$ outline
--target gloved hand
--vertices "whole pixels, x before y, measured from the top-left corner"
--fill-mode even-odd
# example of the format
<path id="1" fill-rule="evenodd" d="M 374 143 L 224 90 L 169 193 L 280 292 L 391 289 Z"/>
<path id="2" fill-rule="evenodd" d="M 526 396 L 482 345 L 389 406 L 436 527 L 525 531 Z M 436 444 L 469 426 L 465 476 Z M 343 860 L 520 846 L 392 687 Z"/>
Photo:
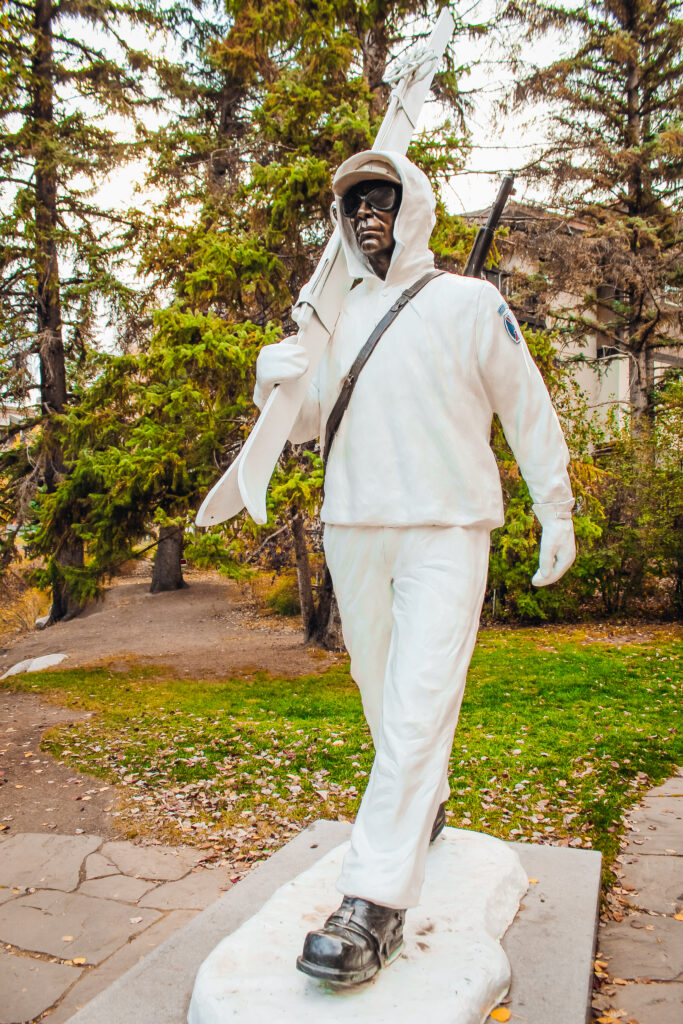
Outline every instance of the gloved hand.
<path id="1" fill-rule="evenodd" d="M 539 568 L 532 579 L 532 584 L 538 587 L 546 586 L 555 582 L 562 576 L 575 560 L 576 554 L 576 546 L 571 511 L 574 501 L 572 499 L 566 502 L 533 504 L 533 510 L 542 526 L 542 532 L 539 562 Z"/>
<path id="2" fill-rule="evenodd" d="M 297 344 L 296 335 L 284 339 L 279 343 L 264 346 L 259 353 L 256 364 L 256 383 L 253 396 L 254 402 L 259 409 L 263 408 L 275 384 L 299 378 L 306 372 L 309 364 L 308 356 L 302 347 Z"/>

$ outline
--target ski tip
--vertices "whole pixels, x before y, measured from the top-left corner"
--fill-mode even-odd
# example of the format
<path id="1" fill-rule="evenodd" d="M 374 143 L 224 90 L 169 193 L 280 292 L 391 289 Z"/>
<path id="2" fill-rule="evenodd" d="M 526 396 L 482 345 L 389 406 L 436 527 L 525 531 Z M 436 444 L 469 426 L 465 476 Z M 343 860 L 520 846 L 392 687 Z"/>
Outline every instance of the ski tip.
<path id="1" fill-rule="evenodd" d="M 195 520 L 196 525 L 202 528 L 207 528 L 217 524 L 219 521 L 216 516 L 206 509 L 206 502 L 204 502 L 197 513 Z"/>
<path id="2" fill-rule="evenodd" d="M 250 516 L 257 525 L 265 525 L 268 519 L 265 501 L 261 503 L 252 503 L 250 500 L 245 506 Z"/>
<path id="3" fill-rule="evenodd" d="M 198 511 L 195 520 L 196 525 L 205 529 L 219 524 L 238 514 L 245 507 L 237 483 L 237 467 L 234 463 L 207 494 Z"/>

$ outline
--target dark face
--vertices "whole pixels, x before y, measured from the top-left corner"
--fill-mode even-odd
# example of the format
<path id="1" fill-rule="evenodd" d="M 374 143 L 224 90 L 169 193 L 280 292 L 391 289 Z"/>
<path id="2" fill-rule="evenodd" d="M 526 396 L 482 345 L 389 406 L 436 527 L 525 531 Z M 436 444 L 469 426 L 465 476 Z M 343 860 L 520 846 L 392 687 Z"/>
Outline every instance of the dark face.
<path id="1" fill-rule="evenodd" d="M 350 219 L 357 242 L 361 251 L 367 258 L 378 277 L 385 279 L 390 264 L 395 244 L 393 229 L 400 202 L 400 191 L 394 190 L 395 200 L 393 208 L 388 210 L 380 209 L 373 205 L 372 189 L 378 185 L 377 181 L 360 182 L 351 191 L 356 191 L 361 194 L 365 192 L 371 193 L 367 199 L 362 199 L 356 211 Z"/>

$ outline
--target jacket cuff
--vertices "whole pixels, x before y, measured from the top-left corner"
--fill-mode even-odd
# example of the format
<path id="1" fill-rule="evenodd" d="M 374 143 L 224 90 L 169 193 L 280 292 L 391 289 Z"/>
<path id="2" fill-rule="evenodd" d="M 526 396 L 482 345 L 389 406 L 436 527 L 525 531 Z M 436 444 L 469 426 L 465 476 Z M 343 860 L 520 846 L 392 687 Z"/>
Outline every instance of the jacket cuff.
<path id="1" fill-rule="evenodd" d="M 572 510 L 576 500 L 573 497 L 562 502 L 534 503 L 532 509 L 542 527 L 556 520 L 572 520 Z"/>

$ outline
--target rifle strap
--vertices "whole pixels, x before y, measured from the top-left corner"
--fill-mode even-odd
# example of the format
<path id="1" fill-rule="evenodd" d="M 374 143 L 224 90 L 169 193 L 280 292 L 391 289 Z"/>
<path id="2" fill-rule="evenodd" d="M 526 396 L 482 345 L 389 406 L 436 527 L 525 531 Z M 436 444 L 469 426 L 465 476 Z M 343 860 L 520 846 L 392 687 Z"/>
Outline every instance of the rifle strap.
<path id="1" fill-rule="evenodd" d="M 358 377 L 380 339 L 402 310 L 430 281 L 444 273 L 439 270 L 430 270 L 402 293 L 378 323 L 356 357 L 342 384 L 340 392 L 327 420 L 325 434 L 323 462 L 326 467 L 332 444 L 349 403 Z"/>

